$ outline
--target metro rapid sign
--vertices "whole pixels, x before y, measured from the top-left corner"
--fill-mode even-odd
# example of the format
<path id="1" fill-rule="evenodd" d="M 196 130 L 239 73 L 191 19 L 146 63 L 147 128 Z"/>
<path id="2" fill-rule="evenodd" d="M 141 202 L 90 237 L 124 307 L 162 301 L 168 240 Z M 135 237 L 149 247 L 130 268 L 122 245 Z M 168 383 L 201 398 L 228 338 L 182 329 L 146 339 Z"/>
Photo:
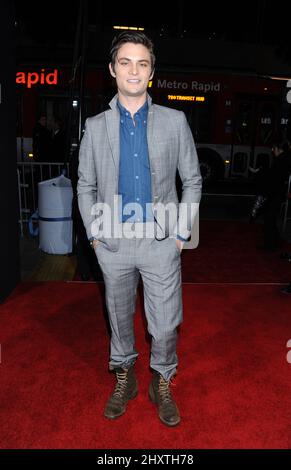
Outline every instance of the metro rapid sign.
<path id="1" fill-rule="evenodd" d="M 47 72 L 42 68 L 40 72 L 27 72 L 21 71 L 16 73 L 16 84 L 24 85 L 28 88 L 37 85 L 58 85 L 58 71 L 59 70 L 55 69 L 51 72 Z"/>

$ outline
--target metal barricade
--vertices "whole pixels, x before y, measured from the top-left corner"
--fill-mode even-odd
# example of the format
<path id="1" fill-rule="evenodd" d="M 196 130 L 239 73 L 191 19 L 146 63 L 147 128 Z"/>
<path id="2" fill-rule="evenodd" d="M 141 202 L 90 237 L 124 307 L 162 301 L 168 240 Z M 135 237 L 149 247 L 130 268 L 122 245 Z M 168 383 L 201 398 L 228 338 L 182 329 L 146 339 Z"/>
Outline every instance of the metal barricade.
<path id="1" fill-rule="evenodd" d="M 56 177 L 63 173 L 65 169 L 65 176 L 70 177 L 69 172 L 69 163 L 54 163 L 44 162 L 40 163 L 36 162 L 17 162 L 17 169 L 18 192 L 19 204 L 19 223 L 21 236 L 23 236 L 24 223 L 28 223 L 30 217 L 36 210 L 38 206 L 38 183 L 42 181 Z"/>

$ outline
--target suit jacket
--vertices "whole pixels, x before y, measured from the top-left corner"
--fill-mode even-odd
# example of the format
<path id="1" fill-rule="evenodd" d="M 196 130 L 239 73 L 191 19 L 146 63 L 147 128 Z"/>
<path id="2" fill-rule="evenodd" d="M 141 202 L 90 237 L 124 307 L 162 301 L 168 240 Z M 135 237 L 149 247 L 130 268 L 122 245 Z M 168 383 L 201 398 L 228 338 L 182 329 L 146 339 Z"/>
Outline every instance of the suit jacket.
<path id="1" fill-rule="evenodd" d="M 154 209 L 158 209 L 155 215 L 157 230 L 156 238 L 161 239 L 173 234 L 177 234 L 186 239 L 190 236 L 192 224 L 200 202 L 202 182 L 197 154 L 191 131 L 183 112 L 153 104 L 149 95 L 147 97 L 149 108 L 148 112 L 147 133 L 152 187 L 152 201 Z M 85 132 L 80 145 L 77 194 L 79 207 L 88 238 L 94 236 L 104 242 L 110 250 L 117 251 L 119 246 L 117 232 L 112 229 L 112 219 L 118 222 L 118 215 L 109 214 L 110 209 L 114 211 L 116 207 L 119 175 L 120 115 L 117 104 L 118 94 L 110 102 L 110 109 L 86 120 Z M 176 188 L 176 174 L 177 168 L 182 182 L 182 197 L 179 205 Z M 165 217 L 159 209 L 163 205 L 168 205 L 170 212 L 175 213 L 173 217 Z M 104 226 L 111 227 L 111 232 L 104 233 Z M 103 228 L 103 234 L 99 236 L 97 231 Z"/>

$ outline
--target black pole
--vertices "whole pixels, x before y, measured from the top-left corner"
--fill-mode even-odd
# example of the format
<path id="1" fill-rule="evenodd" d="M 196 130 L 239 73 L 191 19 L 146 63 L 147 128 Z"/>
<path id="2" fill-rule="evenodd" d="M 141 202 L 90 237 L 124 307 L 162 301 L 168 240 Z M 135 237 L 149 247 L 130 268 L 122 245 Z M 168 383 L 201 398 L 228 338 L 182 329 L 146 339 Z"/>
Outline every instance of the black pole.
<path id="1" fill-rule="evenodd" d="M 84 106 L 84 86 L 85 76 L 86 56 L 87 50 L 88 28 L 88 0 L 83 0 L 83 19 L 82 42 L 81 58 L 80 71 L 80 78 L 79 101 L 79 120 L 78 139 L 80 143 L 82 135 L 82 131 L 85 119 Z"/>
<path id="2" fill-rule="evenodd" d="M 74 134 L 72 126 L 73 104 L 73 100 L 75 96 L 76 89 L 78 85 L 79 72 L 80 60 L 80 43 L 82 27 L 82 20 L 83 14 L 82 12 L 83 8 L 83 4 L 82 0 L 80 0 L 79 3 L 78 13 L 77 20 L 77 25 L 74 43 L 73 58 L 72 65 L 71 76 L 69 84 L 70 88 L 69 96 L 68 111 L 68 116 L 66 134 L 66 161 L 70 161 L 70 156 L 72 140 Z"/>
<path id="3" fill-rule="evenodd" d="M 0 209 L 1 219 L 0 242 L 0 301 L 4 300 L 14 288 L 20 280 L 19 235 L 19 229 L 18 222 L 19 218 L 18 195 L 17 179 L 16 146 L 15 80 L 14 45 L 14 32 L 15 24 L 14 3 L 9 0 L 2 0 L 1 4 L 0 19 L 0 121 L 0 153 L 1 157 L 0 188 Z"/>
<path id="4" fill-rule="evenodd" d="M 78 207 L 77 196 L 78 166 L 78 152 L 82 134 L 82 130 L 84 122 L 84 80 L 87 46 L 88 24 L 88 0 L 80 0 L 79 5 L 79 9 L 77 29 L 75 39 L 73 65 L 71 83 L 70 110 L 70 122 L 72 122 L 72 104 L 73 98 L 76 98 L 75 93 L 77 86 L 79 91 L 78 102 L 78 108 L 77 131 L 78 145 L 71 155 L 70 164 L 70 175 L 73 191 L 72 215 L 74 223 L 73 224 L 73 252 L 78 252 L 77 245 L 81 243 L 82 222 Z M 72 127 L 70 124 L 70 130 Z"/>

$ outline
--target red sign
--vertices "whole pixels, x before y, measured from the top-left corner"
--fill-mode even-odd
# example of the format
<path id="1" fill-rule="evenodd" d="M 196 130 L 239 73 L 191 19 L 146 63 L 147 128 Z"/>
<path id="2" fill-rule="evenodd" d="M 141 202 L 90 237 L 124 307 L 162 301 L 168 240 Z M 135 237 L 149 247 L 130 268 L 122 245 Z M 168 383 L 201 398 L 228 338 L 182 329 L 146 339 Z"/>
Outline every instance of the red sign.
<path id="1" fill-rule="evenodd" d="M 16 75 L 16 83 L 18 84 L 22 84 L 27 86 L 27 88 L 31 88 L 33 86 L 38 84 L 45 85 L 57 85 L 58 83 L 58 71 L 59 70 L 55 69 L 51 72 L 46 72 L 45 69 L 41 69 L 41 72 L 17 72 Z"/>

